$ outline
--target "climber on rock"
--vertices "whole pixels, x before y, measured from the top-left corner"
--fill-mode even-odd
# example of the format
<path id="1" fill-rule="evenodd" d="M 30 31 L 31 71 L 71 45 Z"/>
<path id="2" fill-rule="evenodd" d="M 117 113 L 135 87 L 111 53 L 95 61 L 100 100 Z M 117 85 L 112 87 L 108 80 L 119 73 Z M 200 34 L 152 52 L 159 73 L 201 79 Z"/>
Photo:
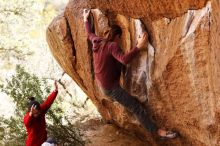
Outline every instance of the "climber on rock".
<path id="1" fill-rule="evenodd" d="M 26 128 L 28 136 L 27 137 L 26 142 L 26 146 L 41 146 L 47 139 L 46 123 L 45 119 L 45 115 L 48 110 L 54 101 L 56 97 L 58 92 L 58 88 L 57 81 L 55 81 L 54 86 L 55 86 L 55 90 L 49 95 L 46 101 L 45 101 L 41 104 L 37 101 L 35 101 L 34 97 L 30 97 L 29 100 L 30 100 L 28 104 L 28 111 L 24 117 L 24 124 Z"/>
<path id="2" fill-rule="evenodd" d="M 90 15 L 90 10 L 84 9 L 83 15 L 85 24 L 85 28 L 88 35 L 88 39 L 92 42 L 93 46 L 92 51 L 93 49 L 93 58 L 95 77 L 98 84 L 102 90 L 104 94 L 112 98 L 117 101 L 135 115 L 142 126 L 147 130 L 153 134 L 159 135 L 162 138 L 167 139 L 171 139 L 177 137 L 177 133 L 170 131 L 163 130 L 157 127 L 153 121 L 149 118 L 149 114 L 137 99 L 128 93 L 120 86 L 119 82 L 121 70 L 121 64 L 125 65 L 129 63 L 140 51 L 144 49 L 147 42 L 147 34 L 144 32 L 143 36 L 138 38 L 136 47 L 132 49 L 129 53 L 124 54 L 119 45 L 122 33 L 122 29 L 117 25 L 112 25 L 110 30 L 107 32 L 105 37 L 101 37 L 97 36 L 91 31 L 91 27 L 88 21 L 89 13 Z"/>

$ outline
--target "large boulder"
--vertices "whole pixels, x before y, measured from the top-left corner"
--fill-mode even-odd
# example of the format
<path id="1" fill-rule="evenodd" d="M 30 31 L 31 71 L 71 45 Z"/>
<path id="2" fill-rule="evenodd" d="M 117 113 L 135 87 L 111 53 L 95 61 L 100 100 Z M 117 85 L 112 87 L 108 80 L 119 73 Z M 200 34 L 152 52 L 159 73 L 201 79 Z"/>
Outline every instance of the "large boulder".
<path id="1" fill-rule="evenodd" d="M 93 102 L 104 119 L 138 135 L 150 146 L 158 145 L 181 146 L 216 146 L 220 145 L 220 62 L 220 4 L 218 0 L 165 0 L 167 1 L 157 0 L 152 1 L 128 0 L 70 0 L 63 14 L 54 19 L 47 30 L 47 41 L 50 47 L 52 53 L 65 72 L 77 83 Z M 143 31 L 147 31 L 149 36 L 149 42 L 144 51 L 140 52 L 122 72 L 121 81 L 122 86 L 130 93 L 136 96 L 151 113 L 153 118 L 160 127 L 164 127 L 171 128 L 180 132 L 181 137 L 175 140 L 167 141 L 161 141 L 153 137 L 147 132 L 143 130 L 132 114 L 119 104 L 108 97 L 102 95 L 95 81 L 93 69 L 91 43 L 88 41 L 84 26 L 82 13 L 84 8 L 88 8 L 92 9 L 92 17 L 90 17 L 90 21 L 96 34 L 101 36 L 103 32 L 109 25 L 114 23 L 120 25 L 123 31 L 121 47 L 126 52 L 136 45 L 136 39 Z"/>

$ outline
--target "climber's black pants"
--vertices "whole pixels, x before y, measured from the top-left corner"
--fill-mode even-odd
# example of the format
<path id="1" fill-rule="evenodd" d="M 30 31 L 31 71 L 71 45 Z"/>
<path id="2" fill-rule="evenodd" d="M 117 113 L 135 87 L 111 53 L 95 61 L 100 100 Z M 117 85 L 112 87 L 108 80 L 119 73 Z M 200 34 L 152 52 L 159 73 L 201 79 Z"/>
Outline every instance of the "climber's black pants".
<path id="1" fill-rule="evenodd" d="M 152 133 L 156 133 L 156 132 L 158 129 L 154 122 L 150 119 L 150 117 L 148 113 L 139 101 L 134 97 L 129 94 L 122 88 L 121 88 L 119 84 L 117 87 L 111 90 L 102 89 L 103 93 L 110 97 L 111 97 L 117 101 L 125 107 L 136 116 L 139 121 L 143 127 L 147 130 Z"/>

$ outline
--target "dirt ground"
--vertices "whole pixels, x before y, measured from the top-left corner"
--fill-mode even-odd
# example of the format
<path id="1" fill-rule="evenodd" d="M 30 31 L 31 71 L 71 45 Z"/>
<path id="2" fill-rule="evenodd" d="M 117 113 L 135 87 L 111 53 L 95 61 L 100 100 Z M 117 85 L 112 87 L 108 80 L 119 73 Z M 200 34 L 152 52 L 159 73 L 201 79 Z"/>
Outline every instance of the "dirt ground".
<path id="1" fill-rule="evenodd" d="M 82 130 L 83 129 L 84 138 L 87 139 L 86 146 L 145 146 L 147 145 L 143 142 L 141 140 L 131 133 L 129 133 L 111 124 L 106 124 L 101 121 L 102 120 L 96 119 L 92 119 L 83 124 Z"/>

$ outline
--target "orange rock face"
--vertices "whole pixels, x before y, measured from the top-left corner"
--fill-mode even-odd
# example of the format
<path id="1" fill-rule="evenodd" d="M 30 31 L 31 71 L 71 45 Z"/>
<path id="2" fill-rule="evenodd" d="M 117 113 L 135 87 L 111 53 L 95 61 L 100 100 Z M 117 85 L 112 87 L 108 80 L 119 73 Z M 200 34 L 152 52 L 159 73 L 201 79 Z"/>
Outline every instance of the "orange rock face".
<path id="1" fill-rule="evenodd" d="M 149 146 L 204 146 L 216 146 L 220 145 L 220 62 L 220 3 L 216 0 L 186 0 L 180 1 L 176 0 L 152 1 L 148 0 L 144 1 L 136 0 L 131 1 L 127 0 L 71 0 L 66 8 L 65 12 L 53 20 L 47 31 L 47 40 L 52 53 L 63 69 L 67 73 L 71 76 L 89 97 L 93 102 L 104 119 L 140 135 Z M 156 139 L 142 129 L 131 113 L 127 111 L 121 105 L 102 95 L 95 81 L 93 69 L 91 45 L 87 38 L 84 28 L 82 13 L 84 8 L 92 8 L 92 17 L 91 17 L 93 28 L 96 34 L 101 36 L 104 30 L 114 23 L 119 25 L 123 28 L 123 33 L 121 45 L 125 53 L 135 46 L 137 37 L 144 31 L 147 31 L 149 36 L 149 42 L 145 50 L 140 53 L 122 72 L 121 83 L 128 92 L 136 96 L 145 106 L 150 108 L 151 113 L 157 124 L 161 127 L 168 127 L 180 132 L 181 137 L 175 140 L 165 142 Z"/>

